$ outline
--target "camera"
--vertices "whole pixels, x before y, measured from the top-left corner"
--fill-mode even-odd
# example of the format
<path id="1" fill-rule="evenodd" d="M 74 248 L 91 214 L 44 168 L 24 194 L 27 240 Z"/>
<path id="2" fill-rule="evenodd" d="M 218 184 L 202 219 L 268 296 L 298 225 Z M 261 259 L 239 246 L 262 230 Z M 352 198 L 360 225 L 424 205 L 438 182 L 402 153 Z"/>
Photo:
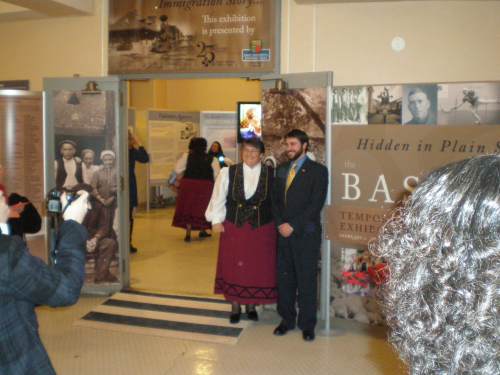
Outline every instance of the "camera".
<path id="1" fill-rule="evenodd" d="M 224 163 L 225 158 L 224 157 L 223 155 L 222 155 L 218 157 L 219 162 Z"/>
<path id="2" fill-rule="evenodd" d="M 62 203 L 61 202 L 61 197 L 64 192 L 56 189 L 52 189 L 48 194 L 47 199 L 47 209 L 48 213 L 53 214 L 61 214 L 63 211 Z M 70 192 L 66 191 L 67 207 L 75 200 L 79 197 L 75 192 Z"/>

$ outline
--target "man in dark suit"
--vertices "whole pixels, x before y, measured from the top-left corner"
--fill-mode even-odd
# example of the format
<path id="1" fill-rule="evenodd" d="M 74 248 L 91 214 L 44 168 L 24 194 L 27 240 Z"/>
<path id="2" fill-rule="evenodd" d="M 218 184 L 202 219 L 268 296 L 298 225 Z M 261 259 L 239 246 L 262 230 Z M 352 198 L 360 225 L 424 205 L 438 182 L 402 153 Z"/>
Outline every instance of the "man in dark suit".
<path id="1" fill-rule="evenodd" d="M 320 214 L 326 198 L 328 183 L 328 171 L 326 167 L 308 158 L 306 154 L 309 143 L 309 139 L 306 133 L 295 128 L 285 136 L 287 155 L 289 162 L 282 164 L 277 170 L 273 193 L 273 214 L 279 232 L 278 247 L 278 312 L 282 318 L 280 325 L 274 330 L 274 335 L 282 336 L 295 327 L 297 318 L 296 303 L 298 297 L 299 312 L 298 317 L 298 326 L 303 332 L 303 339 L 311 342 L 315 337 L 314 329 L 316 324 L 317 302 L 317 270 L 321 241 L 321 221 Z"/>

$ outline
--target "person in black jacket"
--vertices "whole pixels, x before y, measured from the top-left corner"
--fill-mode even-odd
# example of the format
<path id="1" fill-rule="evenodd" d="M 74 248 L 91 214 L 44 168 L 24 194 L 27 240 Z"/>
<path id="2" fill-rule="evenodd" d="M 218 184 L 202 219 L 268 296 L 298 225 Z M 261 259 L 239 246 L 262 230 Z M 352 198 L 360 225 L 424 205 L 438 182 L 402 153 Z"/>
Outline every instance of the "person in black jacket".
<path id="1" fill-rule="evenodd" d="M 9 218 L 7 223 L 8 225 L 10 234 L 19 236 L 23 238 L 25 234 L 37 233 L 41 228 L 41 218 L 35 207 L 27 198 L 16 193 L 11 193 L 6 202 L 9 207 Z M 6 193 L 5 188 L 2 184 L 4 177 L 4 168 L 0 163 L 0 190 L 5 197 Z"/>
<path id="2" fill-rule="evenodd" d="M 295 327 L 297 318 L 296 305 L 297 296 L 299 305 L 298 326 L 303 332 L 303 340 L 312 341 L 315 337 L 314 329 L 316 324 L 317 304 L 317 280 L 318 262 L 322 237 L 321 219 L 320 214 L 326 198 L 328 183 L 328 171 L 326 167 L 308 158 L 306 154 L 309 143 L 309 139 L 306 133 L 295 128 L 285 136 L 287 155 L 289 162 L 282 164 L 277 171 L 273 191 L 273 198 L 272 203 L 274 219 L 279 232 L 278 245 L 278 312 L 282 318 L 280 325 L 274 330 L 274 335 L 282 336 Z"/>
<path id="3" fill-rule="evenodd" d="M 134 216 L 134 208 L 138 206 L 137 188 L 137 184 L 135 172 L 135 162 L 144 163 L 148 163 L 150 159 L 148 154 L 144 147 L 140 143 L 137 138 L 136 138 L 129 129 L 128 133 L 129 155 L 129 208 L 130 230 L 130 253 L 135 253 L 139 250 L 132 245 L 132 239 Z"/>
<path id="4" fill-rule="evenodd" d="M 40 215 L 35 207 L 27 198 L 16 193 L 11 193 L 8 198 L 8 204 L 11 210 L 11 215 L 8 221 L 11 233 L 11 235 L 17 235 L 24 238 L 25 234 L 37 233 L 41 228 L 41 219 Z"/>

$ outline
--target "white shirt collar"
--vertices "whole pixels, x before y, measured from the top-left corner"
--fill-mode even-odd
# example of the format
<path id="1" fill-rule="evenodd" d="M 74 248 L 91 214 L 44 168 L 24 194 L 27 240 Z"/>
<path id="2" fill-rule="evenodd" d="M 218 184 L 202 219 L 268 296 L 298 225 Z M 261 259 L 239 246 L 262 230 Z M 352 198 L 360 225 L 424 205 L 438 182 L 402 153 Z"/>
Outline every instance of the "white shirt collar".
<path id="1" fill-rule="evenodd" d="M 256 164 L 254 167 L 251 167 L 244 163 L 243 162 L 243 167 L 244 171 L 250 172 L 253 173 L 260 172 L 261 167 L 261 163 Z"/>

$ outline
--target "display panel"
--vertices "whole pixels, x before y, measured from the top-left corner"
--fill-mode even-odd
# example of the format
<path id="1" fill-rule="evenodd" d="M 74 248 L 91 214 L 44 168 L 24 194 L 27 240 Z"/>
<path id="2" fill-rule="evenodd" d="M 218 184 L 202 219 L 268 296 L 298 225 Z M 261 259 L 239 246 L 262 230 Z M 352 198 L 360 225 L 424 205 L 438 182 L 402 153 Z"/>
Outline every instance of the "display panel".
<path id="1" fill-rule="evenodd" d="M 238 102 L 237 109 L 238 117 L 238 126 L 237 130 L 238 138 L 238 142 L 256 137 L 260 139 L 262 138 L 262 106 L 260 102 Z"/>

